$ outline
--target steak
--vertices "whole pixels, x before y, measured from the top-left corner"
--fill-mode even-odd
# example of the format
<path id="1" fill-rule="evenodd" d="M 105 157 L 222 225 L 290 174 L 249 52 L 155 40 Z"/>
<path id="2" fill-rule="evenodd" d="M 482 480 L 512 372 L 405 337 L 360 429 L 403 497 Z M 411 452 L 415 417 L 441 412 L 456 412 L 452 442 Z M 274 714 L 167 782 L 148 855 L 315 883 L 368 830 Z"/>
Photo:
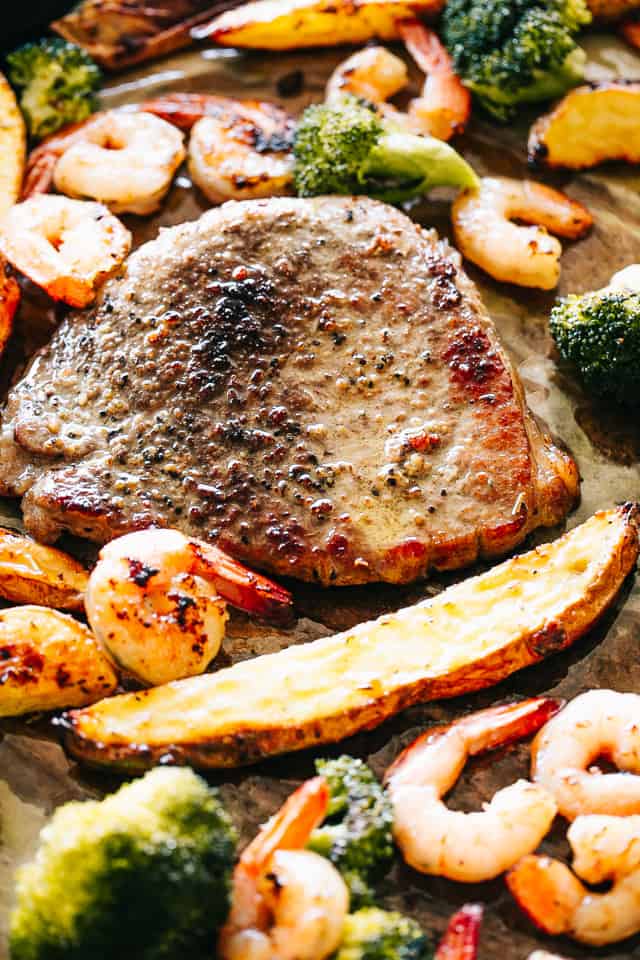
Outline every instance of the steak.
<path id="1" fill-rule="evenodd" d="M 409 582 L 433 569 L 453 569 L 509 550 L 536 526 L 556 524 L 574 503 L 578 482 L 574 462 L 542 435 L 525 407 L 522 388 L 473 285 L 461 269 L 458 253 L 393 208 L 365 198 L 275 199 L 229 204 L 167 231 L 134 252 L 120 274 L 108 281 L 94 307 L 70 314 L 9 394 L 3 418 L 0 457 L 0 487 L 5 494 L 21 496 L 26 527 L 39 541 L 54 542 L 64 530 L 102 543 L 122 533 L 152 525 L 168 525 L 213 542 L 255 567 L 325 584 L 350 584 L 371 581 Z"/>

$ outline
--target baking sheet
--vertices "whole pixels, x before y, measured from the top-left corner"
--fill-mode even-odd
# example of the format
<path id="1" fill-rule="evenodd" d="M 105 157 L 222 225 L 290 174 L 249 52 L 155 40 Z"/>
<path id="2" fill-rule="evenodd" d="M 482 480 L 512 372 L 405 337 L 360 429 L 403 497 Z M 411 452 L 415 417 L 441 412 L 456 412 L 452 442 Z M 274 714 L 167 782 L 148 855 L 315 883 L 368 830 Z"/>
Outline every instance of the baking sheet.
<path id="1" fill-rule="evenodd" d="M 555 296 L 495 284 L 475 269 L 469 269 L 525 384 L 531 410 L 576 457 L 582 477 L 582 501 L 566 523 L 571 528 L 600 508 L 640 496 L 640 432 L 637 415 L 593 404 L 567 372 L 559 367 L 545 323 Z M 413 708 L 371 733 L 360 735 L 318 755 L 352 753 L 366 759 L 379 775 L 405 744 L 432 722 L 446 722 L 463 712 L 515 697 L 551 693 L 568 699 L 593 686 L 640 692 L 640 592 L 631 579 L 603 623 L 571 650 L 475 696 Z M 30 855 L 46 817 L 57 805 L 71 799 L 97 797 L 120 781 L 81 769 L 66 758 L 46 720 L 0 722 L 0 957 L 6 957 L 6 923 L 15 865 Z M 207 91 L 238 97 L 259 97 L 276 101 L 295 114 L 309 102 L 320 99 L 329 72 L 348 54 L 344 49 L 273 55 L 206 49 L 177 55 L 112 80 L 102 99 L 107 106 L 121 105 L 168 91 Z M 516 906 L 501 880 L 473 887 L 421 876 L 398 862 L 380 889 L 381 904 L 409 913 L 437 938 L 453 910 L 472 899 L 486 905 L 479 957 L 523 960 L 538 946 L 572 957 L 593 957 L 595 951 L 538 935 Z M 640 259 L 640 173 L 630 167 L 613 166 L 576 177 L 540 176 L 589 206 L 597 224 L 588 239 L 565 248 L 560 294 L 603 286 L 613 271 Z M 292 584 L 301 618 L 295 628 L 284 632 L 256 624 L 234 613 L 217 667 L 327 634 L 433 594 L 470 571 L 407 587 L 366 587 L 323 590 L 315 586 Z M 254 767 L 208 777 L 221 791 L 245 841 L 300 781 L 313 773 L 313 753 L 278 758 Z M 526 176 L 526 123 L 505 130 L 476 119 L 458 146 L 480 174 Z M 499 788 L 528 775 L 528 748 L 517 746 L 470 762 L 449 801 L 456 809 L 476 809 Z M 27 287 L 15 337 L 0 377 L 5 384 L 18 363 L 50 334 L 57 317 L 35 290 Z M 181 173 L 159 215 L 149 219 L 127 218 L 137 244 L 154 237 L 159 227 L 197 218 L 207 205 Z M 640 77 L 640 58 L 609 36 L 588 36 L 589 78 Z M 447 234 L 449 201 L 445 194 L 414 207 L 410 216 Z M 553 856 L 567 857 L 566 825 L 560 820 L 542 849 Z M 613 958 L 640 957 L 640 937 L 596 954 Z M 15 503 L 0 505 L 0 520 L 20 525 Z M 521 549 L 558 535 L 559 529 L 538 532 Z M 412 70 L 413 96 L 419 88 L 420 76 Z"/>

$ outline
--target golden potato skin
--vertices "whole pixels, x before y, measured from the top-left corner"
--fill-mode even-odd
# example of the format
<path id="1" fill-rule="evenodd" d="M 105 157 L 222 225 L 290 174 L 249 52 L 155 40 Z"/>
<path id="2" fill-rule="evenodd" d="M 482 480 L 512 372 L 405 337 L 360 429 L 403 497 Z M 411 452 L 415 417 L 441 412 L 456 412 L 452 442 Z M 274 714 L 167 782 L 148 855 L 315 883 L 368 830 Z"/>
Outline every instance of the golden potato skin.
<path id="1" fill-rule="evenodd" d="M 24 121 L 13 91 L 4 75 L 0 74 L 0 217 L 19 199 L 23 179 L 26 154 L 26 133 Z"/>
<path id="2" fill-rule="evenodd" d="M 0 717 L 86 705 L 113 693 L 118 681 L 115 671 L 96 640 L 88 628 L 68 615 L 41 606 L 27 605 L 0 611 Z"/>
<path id="3" fill-rule="evenodd" d="M 392 715 L 416 703 L 458 695 L 493 685 L 514 672 L 576 642 L 606 610 L 638 557 L 637 507 L 629 505 L 597 514 L 561 539 L 504 562 L 478 577 L 467 579 L 433 598 L 339 634 L 237 664 L 228 669 L 133 694 L 125 694 L 64 715 L 67 747 L 74 756 L 91 764 L 141 770 L 165 756 L 201 767 L 231 767 L 254 762 L 267 756 L 341 740 L 359 731 L 374 728 Z"/>
<path id="4" fill-rule="evenodd" d="M 619 160 L 635 163 L 640 163 L 640 82 L 611 81 L 604 83 L 577 87 L 564 97 L 551 112 L 541 117 L 531 128 L 528 144 L 529 159 L 531 163 L 553 168 L 588 169 L 608 160 Z"/>
<path id="5" fill-rule="evenodd" d="M 6 529 L 0 528 L 0 596 L 17 603 L 30 603 L 65 610 L 81 612 L 84 607 L 84 596 L 88 581 L 88 573 L 80 563 L 64 552 L 37 542 Z"/>
<path id="6" fill-rule="evenodd" d="M 199 39 L 207 38 L 226 46 L 275 50 L 289 50 L 309 47 L 364 43 L 372 39 L 390 40 L 399 38 L 398 21 L 413 18 L 418 14 L 438 14 L 444 5 L 443 0 L 336 0 L 254 0 L 219 15 L 209 24 L 193 31 L 193 35 Z"/>

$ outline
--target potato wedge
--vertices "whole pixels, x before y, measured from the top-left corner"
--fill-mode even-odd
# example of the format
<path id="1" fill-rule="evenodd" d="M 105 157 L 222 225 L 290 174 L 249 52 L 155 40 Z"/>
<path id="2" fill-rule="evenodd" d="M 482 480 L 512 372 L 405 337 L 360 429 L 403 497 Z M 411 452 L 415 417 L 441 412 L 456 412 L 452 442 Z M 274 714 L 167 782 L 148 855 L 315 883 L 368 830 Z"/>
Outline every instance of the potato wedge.
<path id="1" fill-rule="evenodd" d="M 0 217 L 16 202 L 20 194 L 25 165 L 26 151 L 26 133 L 24 121 L 13 91 L 4 75 L 0 73 Z"/>
<path id="2" fill-rule="evenodd" d="M 0 596 L 15 602 L 35 604 L 71 611 L 82 611 L 84 607 L 84 596 L 88 581 L 88 573 L 80 563 L 66 553 L 51 547 L 42 545 L 28 538 L 0 527 Z"/>
<path id="3" fill-rule="evenodd" d="M 622 160 L 632 163 L 640 163 L 640 82 L 626 82 L 621 80 L 577 87 L 565 96 L 550 113 L 541 117 L 531 128 L 528 144 L 529 161 L 533 163 L 579 170 L 593 167 L 607 160 Z"/>
<path id="4" fill-rule="evenodd" d="M 280 50 L 362 43 L 373 39 L 390 40 L 399 38 L 398 21 L 422 14 L 437 14 L 444 5 L 443 0 L 255 0 L 225 12 L 208 24 L 194 29 L 191 34 L 197 39 L 209 38 L 219 44 L 241 48 Z"/>
<path id="5" fill-rule="evenodd" d="M 232 666 L 218 672 L 107 700 L 63 716 L 67 747 L 73 755 L 92 764 L 134 769 L 147 767 L 166 755 L 202 767 L 229 767 L 249 763 L 270 755 L 338 741 L 361 730 L 374 728 L 393 714 L 413 704 L 485 688 L 571 644 L 583 634 L 607 608 L 638 557 L 638 506 L 628 506 L 599 513 L 559 540 L 512 559 L 475 578 L 471 578 L 426 601 L 345 632 Z"/>
<path id="6" fill-rule="evenodd" d="M 41 606 L 29 605 L 0 610 L 0 717 L 20 715 L 36 711 L 46 711 L 88 704 L 113 693 L 117 685 L 117 675 L 95 638 L 88 628 L 68 615 Z"/>

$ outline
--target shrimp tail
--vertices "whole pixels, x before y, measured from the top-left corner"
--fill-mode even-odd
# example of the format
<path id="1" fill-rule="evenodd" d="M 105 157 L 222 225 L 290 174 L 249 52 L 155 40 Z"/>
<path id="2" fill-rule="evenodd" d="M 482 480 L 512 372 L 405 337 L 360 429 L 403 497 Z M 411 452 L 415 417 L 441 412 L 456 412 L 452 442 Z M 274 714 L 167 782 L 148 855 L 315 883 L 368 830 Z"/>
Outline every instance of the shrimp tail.
<path id="1" fill-rule="evenodd" d="M 290 623 L 293 617 L 293 600 L 290 592 L 273 581 L 253 571 L 234 559 L 218 547 L 198 543 L 192 545 L 192 551 L 195 559 L 192 572 L 214 583 L 219 594 L 232 605 L 246 612 L 278 625 Z"/>
<path id="2" fill-rule="evenodd" d="M 523 911 L 540 930 L 551 935 L 558 935 L 571 932 L 571 921 L 585 894 L 585 888 L 578 879 L 566 865 L 549 857 L 532 854 L 522 858 L 506 875 L 507 886 Z"/>
<path id="3" fill-rule="evenodd" d="M 197 121 L 207 115 L 215 115 L 223 106 L 229 102 L 226 98 L 214 95 L 195 93 L 174 93 L 144 101 L 136 107 L 140 111 L 151 113 L 185 131 L 190 131 Z"/>
<path id="4" fill-rule="evenodd" d="M 295 792 L 290 795 L 278 812 L 274 815 L 245 849 L 240 858 L 238 866 L 241 870 L 257 875 L 266 865 L 276 850 L 302 849 L 306 844 L 312 832 L 325 818 L 329 801 L 329 790 L 325 777 L 317 776 L 303 783 Z"/>
<path id="5" fill-rule="evenodd" d="M 563 701 L 549 697 L 539 697 L 496 707 L 474 713 L 460 719 L 449 725 L 432 728 L 421 735 L 402 752 L 386 772 L 384 780 L 386 784 L 400 772 L 402 768 L 435 738 L 445 734 L 454 728 L 458 730 L 464 735 L 469 755 L 475 755 L 501 747 L 532 735 L 563 707 Z"/>
<path id="6" fill-rule="evenodd" d="M 422 96 L 412 101 L 408 112 L 426 125 L 429 134 L 443 140 L 449 140 L 453 136 L 463 132 L 471 116 L 471 94 L 455 71 L 451 57 L 435 32 L 416 19 L 398 21 L 398 30 L 407 50 L 426 77 Z"/>
<path id="7" fill-rule="evenodd" d="M 483 913 L 483 907 L 478 904 L 467 904 L 453 915 L 442 938 L 435 954 L 434 960 L 476 960 L 478 950 L 479 936 Z"/>

